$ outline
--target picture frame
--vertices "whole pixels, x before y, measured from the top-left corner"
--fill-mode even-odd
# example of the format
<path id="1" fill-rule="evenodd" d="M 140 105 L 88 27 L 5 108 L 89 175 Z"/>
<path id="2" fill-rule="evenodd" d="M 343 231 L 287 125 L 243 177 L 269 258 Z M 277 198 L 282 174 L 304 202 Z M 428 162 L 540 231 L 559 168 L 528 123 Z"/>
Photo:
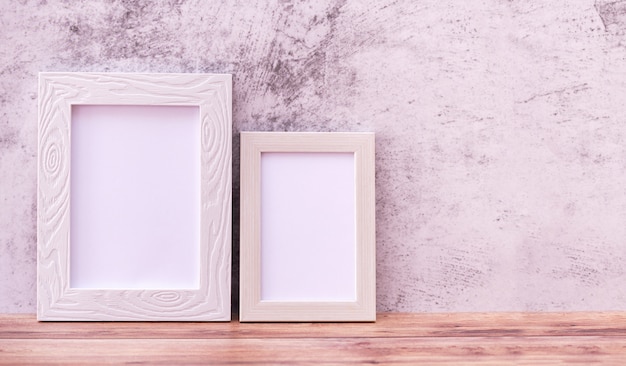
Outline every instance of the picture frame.
<path id="1" fill-rule="evenodd" d="M 39 321 L 228 321 L 231 317 L 231 242 L 232 78 L 230 74 L 73 73 L 43 72 L 39 76 L 37 255 L 37 317 Z"/>
<path id="2" fill-rule="evenodd" d="M 241 132 L 240 247 L 240 299 L 239 318 L 241 322 L 311 322 L 376 321 L 375 200 L 374 133 L 360 132 Z"/>

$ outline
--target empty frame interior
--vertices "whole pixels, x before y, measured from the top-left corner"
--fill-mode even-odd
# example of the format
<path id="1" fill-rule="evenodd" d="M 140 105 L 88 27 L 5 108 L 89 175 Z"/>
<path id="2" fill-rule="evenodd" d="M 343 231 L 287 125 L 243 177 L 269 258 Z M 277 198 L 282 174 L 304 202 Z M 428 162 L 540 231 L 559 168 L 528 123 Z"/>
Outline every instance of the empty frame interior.
<path id="1" fill-rule="evenodd" d="M 168 106 L 74 105 L 72 109 L 71 130 L 70 227 L 70 288 L 192 289 L 200 286 L 200 115 L 198 106 Z"/>
<path id="2" fill-rule="evenodd" d="M 230 321 L 231 246 L 232 76 L 224 74 L 41 73 L 39 79 L 38 173 L 37 320 L 52 321 L 138 321 Z"/>
<path id="3" fill-rule="evenodd" d="M 375 321 L 375 225 L 374 202 L 374 135 L 370 133 L 311 133 L 241 132 L 241 176 L 240 321 Z"/>
<path id="4" fill-rule="evenodd" d="M 356 301 L 356 256 L 354 158 L 354 153 L 276 153 L 269 152 L 261 154 L 261 301 Z"/>

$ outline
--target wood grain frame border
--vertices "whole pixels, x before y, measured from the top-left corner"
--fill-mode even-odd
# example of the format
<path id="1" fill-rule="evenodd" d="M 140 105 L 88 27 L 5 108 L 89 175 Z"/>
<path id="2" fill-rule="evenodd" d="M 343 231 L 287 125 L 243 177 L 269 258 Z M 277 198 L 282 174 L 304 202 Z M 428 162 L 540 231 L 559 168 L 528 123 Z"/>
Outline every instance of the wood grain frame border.
<path id="1" fill-rule="evenodd" d="M 40 73 L 39 78 L 38 169 L 37 258 L 37 320 L 56 321 L 138 321 L 222 321 L 231 319 L 231 269 L 232 115 L 232 79 L 230 74 Z M 86 289 L 70 287 L 70 225 L 71 125 L 72 105 L 161 105 L 198 106 L 200 110 L 200 197 L 199 208 L 200 230 L 200 284 L 198 289 Z"/>
<path id="2" fill-rule="evenodd" d="M 240 240 L 240 322 L 282 321 L 301 322 L 362 321 L 376 321 L 376 312 L 375 209 L 375 183 L 374 144 L 375 138 L 373 133 L 299 132 L 241 132 L 241 175 Z M 355 302 L 299 302 L 261 301 L 261 156 L 262 152 L 353 152 L 355 157 L 356 229 L 356 297 Z"/>

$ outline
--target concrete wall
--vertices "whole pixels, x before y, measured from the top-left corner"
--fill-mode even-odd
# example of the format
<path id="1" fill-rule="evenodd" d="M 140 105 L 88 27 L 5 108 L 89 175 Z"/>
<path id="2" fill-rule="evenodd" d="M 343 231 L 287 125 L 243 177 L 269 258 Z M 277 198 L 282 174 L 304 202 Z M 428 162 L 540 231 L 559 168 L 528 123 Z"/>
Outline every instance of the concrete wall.
<path id="1" fill-rule="evenodd" d="M 377 189 L 378 311 L 525 311 L 626 310 L 626 1 L 506 0 L 464 1 L 443 0 L 405 1 L 181 1 L 23 1 L 0 1 L 0 312 L 35 312 L 36 297 L 36 174 L 37 72 L 42 71 L 222 72 L 234 73 L 234 205 L 238 207 L 238 130 L 304 131 L 375 131 L 377 135 Z"/>

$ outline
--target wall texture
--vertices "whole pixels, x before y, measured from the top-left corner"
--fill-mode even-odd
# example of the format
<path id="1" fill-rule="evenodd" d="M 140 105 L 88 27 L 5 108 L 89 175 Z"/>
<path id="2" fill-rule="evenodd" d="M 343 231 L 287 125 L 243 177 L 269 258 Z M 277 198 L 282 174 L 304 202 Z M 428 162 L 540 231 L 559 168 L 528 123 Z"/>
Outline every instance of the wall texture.
<path id="1" fill-rule="evenodd" d="M 377 189 L 378 311 L 527 311 L 626 310 L 626 84 L 626 1 L 508 0 L 462 1 L 445 0 L 287 1 L 156 1 L 21 0 L 0 2 L 0 312 L 35 312 L 37 72 L 41 71 L 210 72 L 226 72 L 234 74 L 234 170 L 235 236 L 237 232 L 239 130 L 305 131 L 375 131 L 377 135 Z"/>

